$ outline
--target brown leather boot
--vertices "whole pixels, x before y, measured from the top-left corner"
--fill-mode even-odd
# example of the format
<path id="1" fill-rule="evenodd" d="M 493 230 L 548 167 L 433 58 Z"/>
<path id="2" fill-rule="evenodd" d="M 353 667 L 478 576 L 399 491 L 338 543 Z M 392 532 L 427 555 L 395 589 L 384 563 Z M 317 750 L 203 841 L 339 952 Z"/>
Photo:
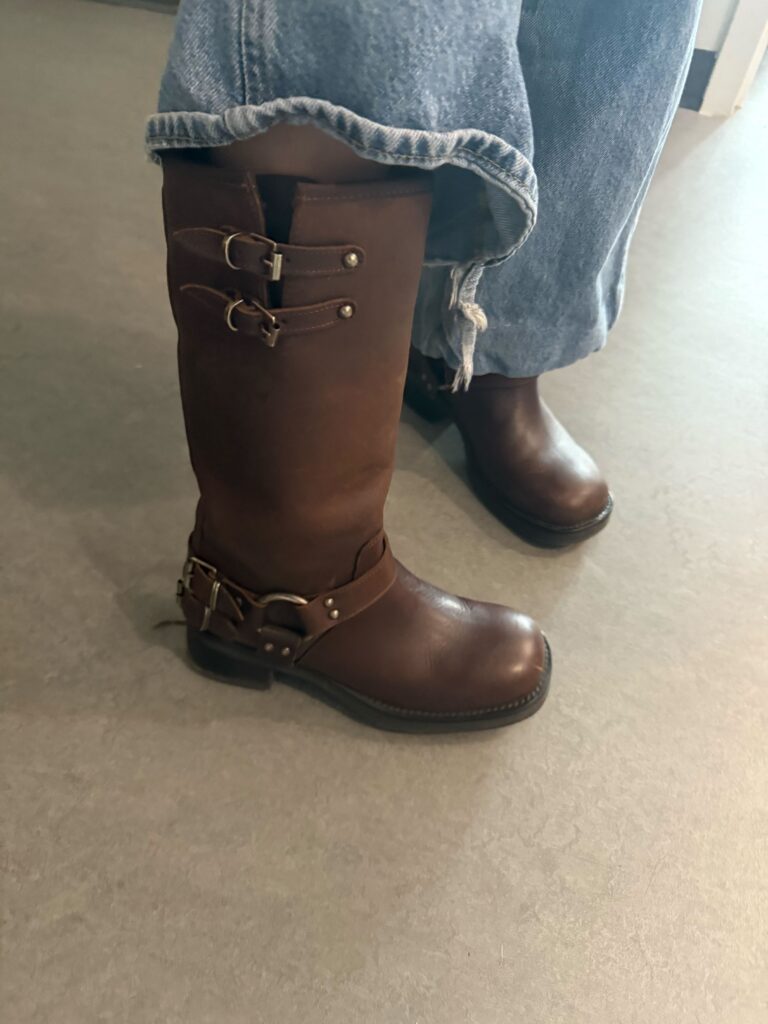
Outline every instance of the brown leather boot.
<path id="1" fill-rule="evenodd" d="M 171 302 L 178 327 L 181 391 L 191 456 L 201 495 L 179 596 L 188 624 L 188 649 L 195 664 L 214 677 L 260 688 L 282 679 L 371 725 L 407 732 L 478 729 L 510 724 L 531 715 L 545 699 L 550 675 L 550 648 L 535 622 L 506 608 L 455 598 L 414 577 L 394 560 L 383 531 L 383 505 L 391 478 L 413 312 L 430 206 L 429 176 L 338 186 L 284 179 L 259 181 L 251 172 L 223 170 L 171 155 L 164 158 L 164 198 Z"/>
<path id="2" fill-rule="evenodd" d="M 452 392 L 449 386 L 454 374 L 442 360 L 429 359 L 413 349 L 410 356 L 405 396 L 410 407 L 432 422 L 453 417 L 465 443 L 469 479 L 477 495 L 500 520 L 523 539 L 538 546 L 550 548 L 566 546 L 593 536 L 607 524 L 614 503 L 606 482 L 592 458 L 573 439 L 540 398 L 537 377 L 513 379 L 493 374 L 474 377 L 467 391 Z"/>

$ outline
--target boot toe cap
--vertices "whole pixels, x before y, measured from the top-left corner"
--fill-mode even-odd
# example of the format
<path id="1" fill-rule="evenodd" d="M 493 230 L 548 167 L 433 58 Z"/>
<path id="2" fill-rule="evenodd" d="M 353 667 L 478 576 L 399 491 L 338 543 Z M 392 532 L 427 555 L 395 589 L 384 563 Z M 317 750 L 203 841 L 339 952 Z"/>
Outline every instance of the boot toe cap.
<path id="1" fill-rule="evenodd" d="M 612 497 L 607 483 L 595 465 L 593 473 L 571 474 L 569 480 L 565 481 L 556 498 L 549 503 L 549 517 L 560 526 L 576 528 L 583 524 L 588 524 L 608 514 L 612 505 Z"/>
<path id="2" fill-rule="evenodd" d="M 536 696 L 549 675 L 551 658 L 548 643 L 539 625 L 528 616 L 497 605 L 485 605 L 481 610 L 475 605 L 475 614 L 478 620 L 485 619 L 484 628 L 471 655 L 471 692 L 466 695 L 474 705 L 486 708 L 500 707 L 522 703 Z"/>

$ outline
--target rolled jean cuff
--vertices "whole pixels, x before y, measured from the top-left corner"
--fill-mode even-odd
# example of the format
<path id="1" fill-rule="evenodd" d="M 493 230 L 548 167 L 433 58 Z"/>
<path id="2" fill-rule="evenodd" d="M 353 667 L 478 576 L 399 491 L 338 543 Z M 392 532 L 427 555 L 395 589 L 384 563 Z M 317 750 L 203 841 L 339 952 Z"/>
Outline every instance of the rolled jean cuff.
<path id="1" fill-rule="evenodd" d="M 520 150 L 494 135 L 473 128 L 441 132 L 402 128 L 379 124 L 330 101 L 308 97 L 288 97 L 253 105 L 234 106 L 215 114 L 191 111 L 172 111 L 156 113 L 147 121 L 146 146 L 151 157 L 158 162 L 164 150 L 217 147 L 252 137 L 278 123 L 312 124 L 348 145 L 363 158 L 391 165 L 405 166 L 436 172 L 433 210 L 425 257 L 426 266 L 447 268 L 449 280 L 440 320 L 445 344 L 460 363 L 459 379 L 468 379 L 472 372 L 472 359 L 478 331 L 484 328 L 485 318 L 474 300 L 484 267 L 501 263 L 520 248 L 536 223 L 537 185 L 532 165 Z"/>

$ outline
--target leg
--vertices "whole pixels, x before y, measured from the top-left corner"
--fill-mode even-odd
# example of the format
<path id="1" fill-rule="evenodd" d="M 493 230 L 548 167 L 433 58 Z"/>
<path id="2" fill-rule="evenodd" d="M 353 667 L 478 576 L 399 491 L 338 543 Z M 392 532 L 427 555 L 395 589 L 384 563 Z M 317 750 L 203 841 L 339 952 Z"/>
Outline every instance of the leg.
<path id="1" fill-rule="evenodd" d="M 638 5 L 634 0 L 581 0 L 565 5 L 553 0 L 537 0 L 524 8 L 519 45 L 534 126 L 536 170 L 541 193 L 538 223 L 520 254 L 486 273 L 478 297 L 489 316 L 489 328 L 477 349 L 475 369 L 478 374 L 498 373 L 510 378 L 528 377 L 572 363 L 603 346 L 620 310 L 627 253 L 636 221 L 680 97 L 691 54 L 700 0 L 652 0 Z"/>
<path id="2" fill-rule="evenodd" d="M 679 99 L 693 41 L 699 1 L 681 3 L 581 0 L 567 6 L 552 0 L 531 0 L 523 8 L 519 44 L 534 128 L 540 207 L 539 221 L 521 252 L 485 273 L 478 294 L 490 326 L 480 338 L 475 355 L 475 379 L 468 392 L 443 401 L 462 429 L 475 487 L 486 502 L 511 528 L 536 544 L 558 546 L 591 536 L 605 525 L 613 505 L 606 484 L 591 458 L 574 442 L 539 398 L 536 377 L 547 370 L 567 365 L 603 346 L 620 308 L 627 251 L 638 213 Z M 414 354 L 409 389 L 412 403 L 436 410 L 425 385 L 434 394 L 446 375 L 443 364 L 428 363 Z M 417 320 L 416 345 L 428 356 L 443 356 L 449 369 L 460 365 L 461 354 L 441 332 L 429 333 L 429 316 Z"/>
<path id="3" fill-rule="evenodd" d="M 531 164 L 532 134 L 525 88 L 516 43 L 522 0 L 476 0 L 472 10 L 472 35 L 465 33 L 467 14 L 462 0 L 353 5 L 347 0 L 326 0 L 320 5 L 301 0 L 185 0 L 180 12 L 159 98 L 159 113 L 149 119 L 146 144 L 155 158 L 170 150 L 193 147 L 222 147 L 256 136 L 272 126 L 312 124 L 328 136 L 340 140 L 366 161 L 434 171 L 433 209 L 426 249 L 427 260 L 457 265 L 463 283 L 467 269 L 507 255 L 523 242 L 536 214 L 536 183 Z M 463 336 L 463 317 L 451 316 L 459 346 Z"/>
<path id="4" fill-rule="evenodd" d="M 253 171 L 261 175 L 303 177 L 325 183 L 332 183 L 376 180 L 391 176 L 393 169 L 387 165 L 364 159 L 348 146 L 311 125 L 299 125 L 277 124 L 264 134 L 208 151 L 211 161 L 219 166 Z"/>

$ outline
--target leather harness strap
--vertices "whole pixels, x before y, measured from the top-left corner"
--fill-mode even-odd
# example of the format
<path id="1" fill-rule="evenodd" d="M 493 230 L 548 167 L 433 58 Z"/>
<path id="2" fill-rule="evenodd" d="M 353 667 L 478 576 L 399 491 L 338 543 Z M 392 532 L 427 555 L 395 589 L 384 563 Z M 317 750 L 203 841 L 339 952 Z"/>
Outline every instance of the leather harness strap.
<path id="1" fill-rule="evenodd" d="M 249 272 L 273 282 L 286 277 L 324 277 L 353 274 L 365 261 L 365 251 L 357 245 L 316 246 L 310 247 L 280 243 L 260 235 L 231 228 L 192 227 L 179 229 L 173 233 L 172 240 L 185 250 L 204 259 L 228 265 L 231 269 Z"/>
<path id="2" fill-rule="evenodd" d="M 180 292 L 195 299 L 212 310 L 220 312 L 226 324 L 232 331 L 260 337 L 269 347 L 273 347 L 281 334 L 300 335 L 332 327 L 351 319 L 356 311 L 354 303 L 349 299 L 342 297 L 306 306 L 294 307 L 266 308 L 251 298 L 246 299 L 238 293 L 234 296 L 207 286 L 195 284 L 181 285 Z"/>
<path id="3" fill-rule="evenodd" d="M 185 564 L 183 576 L 178 584 L 177 595 L 190 627 L 258 649 L 259 655 L 277 664 L 294 664 L 322 635 L 368 608 L 380 598 L 394 582 L 397 569 L 387 541 L 383 536 L 384 546 L 382 556 L 374 566 L 362 575 L 341 586 L 310 597 L 280 592 L 258 595 L 221 575 L 215 567 L 191 555 Z M 281 606 L 289 606 L 290 625 L 270 619 L 270 611 Z"/>

